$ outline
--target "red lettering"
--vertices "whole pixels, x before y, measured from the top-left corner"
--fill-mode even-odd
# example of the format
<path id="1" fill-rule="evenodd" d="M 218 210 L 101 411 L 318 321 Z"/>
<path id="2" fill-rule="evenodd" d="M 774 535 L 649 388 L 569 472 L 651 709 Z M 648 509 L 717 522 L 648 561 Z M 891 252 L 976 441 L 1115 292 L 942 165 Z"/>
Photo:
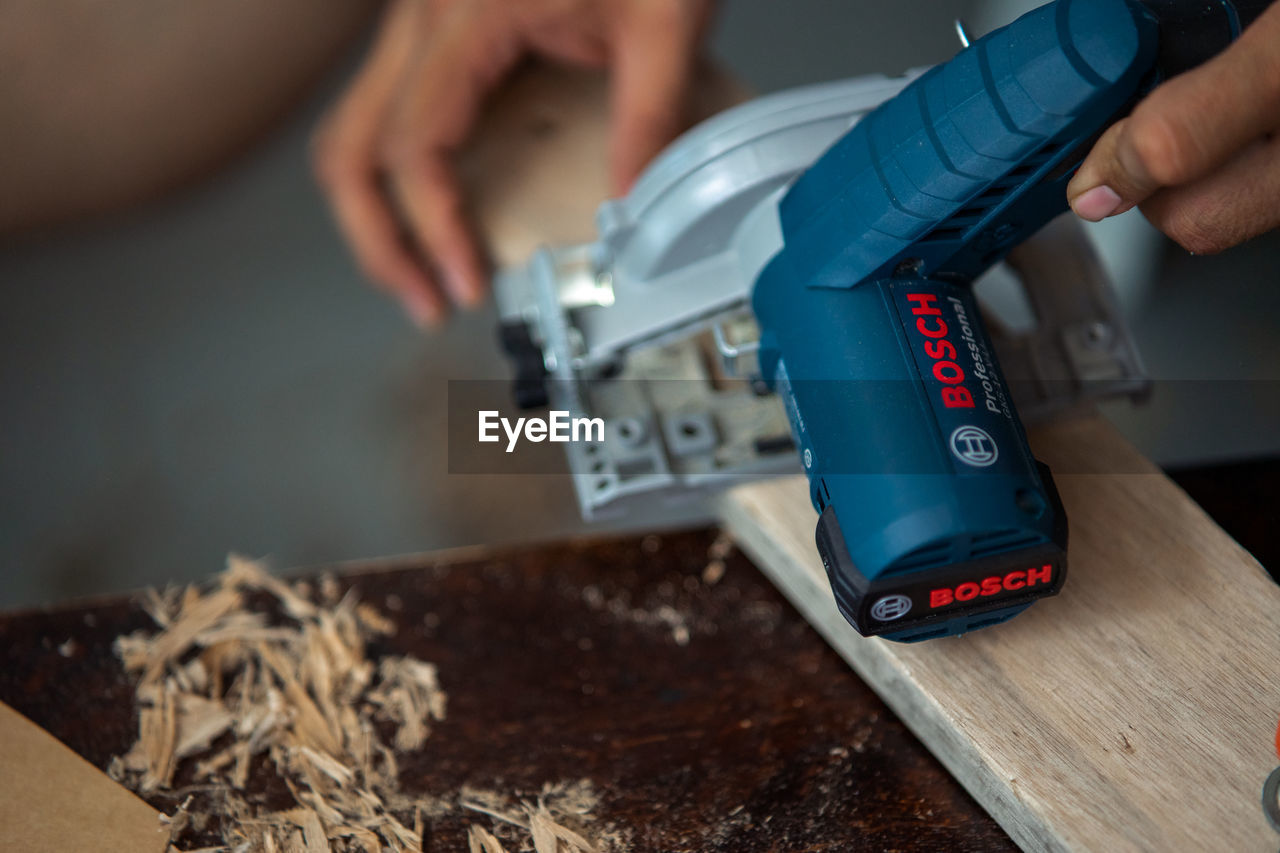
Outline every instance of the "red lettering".
<path id="1" fill-rule="evenodd" d="M 939 381 L 950 384 L 960 383 L 964 378 L 963 370 L 954 362 L 946 361 L 937 361 L 933 367 L 933 374 Z"/>
<path id="2" fill-rule="evenodd" d="M 979 582 L 964 582 L 952 589 L 948 588 L 933 589 L 930 593 L 930 608 L 937 608 L 957 602 L 969 601 L 979 596 L 987 597 L 999 594 L 1004 591 L 1015 591 L 1020 589 L 1050 582 L 1052 574 L 1052 564 L 1046 564 L 1038 568 L 1011 571 L 1003 576 L 991 576 L 984 578 Z"/>
<path id="3" fill-rule="evenodd" d="M 941 389 L 942 398 L 944 405 L 948 408 L 971 408 L 975 405 L 972 396 L 968 389 L 962 386 L 954 386 L 952 387 L 946 387 Z"/>
<path id="4" fill-rule="evenodd" d="M 906 299 L 910 302 L 918 303 L 912 310 L 913 315 L 941 315 L 941 310 L 931 304 L 936 301 L 936 296 L 932 294 L 916 293 L 911 293 L 906 295 Z"/>
<path id="5" fill-rule="evenodd" d="M 946 336 L 948 331 L 947 324 L 941 318 L 937 319 L 937 327 L 932 329 L 926 327 L 927 317 L 920 317 L 917 321 L 917 329 L 923 335 L 930 338 L 941 338 Z"/>
<path id="6" fill-rule="evenodd" d="M 1038 569 L 1033 568 L 1026 571 L 1026 586 L 1033 586 L 1039 583 L 1048 583 L 1051 579 L 1052 568 L 1051 564 L 1046 564 Z"/>
<path id="7" fill-rule="evenodd" d="M 924 349 L 929 356 L 935 359 L 956 359 L 958 354 L 956 349 L 952 343 L 947 340 L 939 341 L 926 341 L 924 345 Z"/>

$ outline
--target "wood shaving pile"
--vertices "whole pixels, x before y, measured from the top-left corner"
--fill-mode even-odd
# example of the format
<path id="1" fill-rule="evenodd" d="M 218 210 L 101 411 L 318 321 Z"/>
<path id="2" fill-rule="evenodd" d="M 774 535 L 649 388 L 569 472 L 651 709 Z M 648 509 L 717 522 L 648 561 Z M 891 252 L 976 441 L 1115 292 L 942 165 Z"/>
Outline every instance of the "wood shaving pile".
<path id="1" fill-rule="evenodd" d="M 160 629 L 158 633 L 139 632 L 118 638 L 115 648 L 127 671 L 138 676 L 139 737 L 130 752 L 112 760 L 109 775 L 143 794 L 172 790 L 178 774 L 196 792 L 166 818 L 173 852 L 188 835 L 219 835 L 223 845 L 202 850 L 232 853 L 381 853 L 422 853 L 425 820 L 452 808 L 446 800 L 409 796 L 399 789 L 396 754 L 419 749 L 446 714 L 446 698 L 433 665 L 410 657 L 385 657 L 376 663 L 366 658 L 365 645 L 373 637 L 394 633 L 394 625 L 350 590 L 340 598 L 335 581 L 322 579 L 315 604 L 307 584 L 286 584 L 249 560 L 233 556 L 210 592 L 193 587 L 145 594 L 144 607 Z M 548 787 L 542 796 L 516 811 L 500 808 L 479 810 L 528 833 L 536 853 L 596 853 L 591 843 L 553 818 L 567 813 Z M 287 788 L 289 807 L 269 808 L 244 792 L 250 775 L 262 774 L 268 763 Z M 492 833 L 473 825 L 469 847 L 482 853 L 507 853 Z M 378 725 L 395 727 L 390 746 L 379 736 Z M 246 603 L 266 600 L 267 606 L 247 610 Z"/>

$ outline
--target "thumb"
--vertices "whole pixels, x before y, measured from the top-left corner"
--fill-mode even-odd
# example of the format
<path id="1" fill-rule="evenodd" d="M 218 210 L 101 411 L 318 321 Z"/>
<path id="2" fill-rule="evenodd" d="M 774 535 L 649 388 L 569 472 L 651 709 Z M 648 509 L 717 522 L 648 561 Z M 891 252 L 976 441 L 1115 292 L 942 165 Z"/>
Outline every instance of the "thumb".
<path id="1" fill-rule="evenodd" d="M 696 5 L 678 2 L 637 3 L 635 12 L 619 26 L 615 43 L 612 88 L 613 111 L 609 148 L 611 177 L 614 193 L 624 193 L 653 156 L 682 130 L 686 115 L 687 96 L 692 80 L 700 32 L 699 15 L 689 10 Z"/>
<path id="2" fill-rule="evenodd" d="M 1125 118 L 1108 128 L 1099 138 L 1067 187 L 1068 200 L 1075 213 L 1086 221 L 1097 221 L 1123 212 L 1144 201 L 1161 186 L 1151 175 L 1142 157 L 1135 148 L 1130 133 L 1130 118 Z"/>
<path id="3" fill-rule="evenodd" d="M 1275 45 L 1280 39 L 1280 4 L 1275 4 L 1243 32 L 1239 40 L 1205 65 L 1173 78 L 1156 88 L 1128 117 L 1112 126 L 1101 136 L 1067 187 L 1068 201 L 1080 217 L 1094 221 L 1119 213 L 1139 204 L 1161 188 L 1181 185 L 1208 175 L 1275 128 L 1280 118 L 1280 71 L 1277 67 Z"/>

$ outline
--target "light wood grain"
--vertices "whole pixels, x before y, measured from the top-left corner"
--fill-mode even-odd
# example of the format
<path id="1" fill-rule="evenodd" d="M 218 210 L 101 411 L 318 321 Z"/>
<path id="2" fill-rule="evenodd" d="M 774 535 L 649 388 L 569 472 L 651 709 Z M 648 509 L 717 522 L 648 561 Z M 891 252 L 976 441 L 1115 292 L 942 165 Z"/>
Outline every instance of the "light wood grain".
<path id="1" fill-rule="evenodd" d="M 1053 467 L 1071 525 L 1068 580 L 1061 596 L 1040 602 L 1013 621 L 966 636 L 909 645 L 859 637 L 839 616 L 813 542 L 815 515 L 802 477 L 743 487 L 726 496 L 723 515 L 730 531 L 837 651 L 869 682 L 1020 845 L 1029 850 L 1269 850 L 1280 842 L 1260 810 L 1260 786 L 1277 761 L 1272 746 L 1280 705 L 1280 586 L 1178 488 L 1099 418 L 1092 417 L 1042 428 L 1031 436 L 1038 455 Z"/>
<path id="2" fill-rule="evenodd" d="M 102 851 L 106 853 L 160 853 L 167 848 L 168 832 L 162 828 L 157 812 L 12 708 L 0 702 L 0 810 L 0 845 L 10 851 Z"/>
<path id="3" fill-rule="evenodd" d="M 839 653 L 867 680 L 1023 847 L 1033 850 L 1275 850 L 1280 839 L 1266 824 L 1259 804 L 1262 782 L 1276 762 L 1272 746 L 1280 702 L 1280 588 L 1181 491 L 1098 417 L 1091 417 L 1043 428 L 1032 435 L 1037 453 L 1052 466 L 1071 522 L 1069 578 L 1062 596 L 1041 602 L 1010 623 L 962 637 L 909 646 L 860 638 L 838 614 L 814 546 L 814 515 L 802 477 L 753 485 L 728 494 L 722 504 L 726 526 Z M 468 163 L 481 225 L 498 260 L 520 264 L 536 245 L 591 239 L 591 216 L 607 191 L 603 156 L 607 116 L 602 80 L 543 69 L 522 78 L 490 120 L 485 137 Z M 703 87 L 703 109 L 732 103 L 742 92 L 721 80 Z"/>

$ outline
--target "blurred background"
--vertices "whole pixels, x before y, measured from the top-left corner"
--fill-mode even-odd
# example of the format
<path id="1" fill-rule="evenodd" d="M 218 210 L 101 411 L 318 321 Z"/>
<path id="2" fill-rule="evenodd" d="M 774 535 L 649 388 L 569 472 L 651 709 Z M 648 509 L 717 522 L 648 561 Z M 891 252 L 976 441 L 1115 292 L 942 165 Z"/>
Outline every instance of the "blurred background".
<path id="1" fill-rule="evenodd" d="M 504 378 L 508 371 L 494 343 L 492 307 L 456 319 L 442 333 L 424 337 L 384 298 L 362 283 L 311 178 L 306 157 L 309 132 L 364 53 L 366 19 L 353 2 L 335 22 L 325 69 L 298 69 L 299 86 L 273 99 L 291 108 L 262 122 L 273 128 L 208 177 L 133 210 L 0 239 L 0 606 L 9 607 L 203 577 L 219 569 L 228 549 L 269 558 L 275 566 L 292 567 L 479 543 L 541 540 L 584 530 L 566 477 L 448 475 L 445 449 L 445 384 L 448 378 Z M 1172 468 L 1280 455 L 1280 237 L 1273 233 L 1220 257 L 1191 257 L 1128 214 L 1099 236 L 1157 390 L 1149 405 L 1107 410 L 1124 433 L 1159 464 Z M 711 45 L 716 56 L 757 92 L 867 73 L 894 72 L 947 59 L 958 49 L 952 19 L 964 16 L 978 34 L 1011 18 L 1020 4 L 943 0 L 880 3 L 827 0 L 725 0 Z M 94 53 L 77 47 L 106 38 L 83 22 L 75 40 L 35 57 L 19 55 L 39 34 L 12 27 L 0 39 L 0 54 L 35 64 L 67 60 L 76 75 L 93 74 Z M 32 107 L 9 98 L 0 122 L 23 122 Z M 203 23 L 189 36 L 216 53 L 219 32 Z M 253 64 L 224 49 L 228 73 L 250 74 Z M 116 24 L 146 31 L 155 19 L 137 14 Z M 0 143 L 0 157 L 22 164 L 25 154 Z M 201 144 L 196 122 L 172 129 Z M 32 172 L 29 183 L 77 179 Z M 109 69 L 127 94 L 131 74 Z M 295 38 L 286 20 L 277 36 Z"/>

